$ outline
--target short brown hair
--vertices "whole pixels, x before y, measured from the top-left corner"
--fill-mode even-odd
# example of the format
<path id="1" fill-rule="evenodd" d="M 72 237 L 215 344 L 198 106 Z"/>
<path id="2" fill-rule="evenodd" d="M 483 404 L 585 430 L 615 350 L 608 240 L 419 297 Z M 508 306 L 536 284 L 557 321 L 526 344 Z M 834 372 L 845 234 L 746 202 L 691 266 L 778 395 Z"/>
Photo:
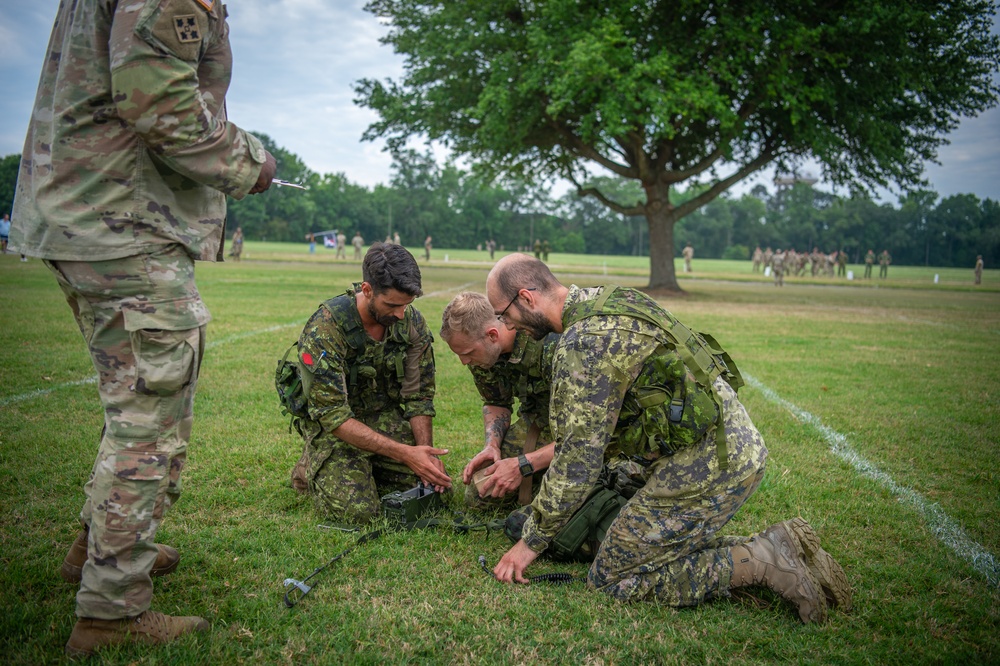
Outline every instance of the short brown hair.
<path id="1" fill-rule="evenodd" d="M 461 292 L 445 308 L 442 317 L 441 337 L 447 342 L 457 333 L 477 337 L 484 332 L 491 322 L 496 322 L 497 318 L 492 306 L 484 294 L 473 292 Z"/>

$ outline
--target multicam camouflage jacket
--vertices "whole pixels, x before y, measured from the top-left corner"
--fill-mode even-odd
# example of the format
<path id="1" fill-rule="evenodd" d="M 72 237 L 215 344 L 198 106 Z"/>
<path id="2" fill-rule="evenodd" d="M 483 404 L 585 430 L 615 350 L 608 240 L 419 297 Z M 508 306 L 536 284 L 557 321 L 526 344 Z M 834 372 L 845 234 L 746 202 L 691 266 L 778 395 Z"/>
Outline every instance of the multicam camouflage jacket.
<path id="1" fill-rule="evenodd" d="M 509 355 L 503 356 L 490 368 L 482 368 L 472 365 L 468 365 L 485 406 L 494 406 L 513 411 L 513 405 L 515 397 L 519 400 L 518 416 L 544 429 L 549 423 L 549 405 L 552 376 L 552 358 L 559 338 L 558 334 L 552 333 L 540 341 L 533 340 L 527 333 L 519 332 L 516 336 L 513 350 Z"/>
<path id="2" fill-rule="evenodd" d="M 411 305 L 406 308 L 406 317 L 387 329 L 382 341 L 373 340 L 366 332 L 358 312 L 355 294 L 361 285 L 355 284 L 353 289 L 324 303 L 308 321 L 299 339 L 298 352 L 302 364 L 314 374 L 308 398 L 308 411 L 311 419 L 320 423 L 328 433 L 352 417 L 367 423 L 385 411 L 399 409 L 404 420 L 420 415 L 434 416 L 435 369 L 432 345 L 433 337 L 422 315 Z"/>
<path id="3" fill-rule="evenodd" d="M 532 505 L 532 514 L 524 526 L 522 537 L 528 546 L 537 552 L 544 550 L 562 527 L 583 503 L 599 481 L 605 461 L 619 454 L 634 424 L 623 418 L 637 381 L 649 361 L 663 359 L 675 343 L 663 329 L 646 320 L 632 316 L 597 314 L 573 322 L 570 318 L 576 304 L 599 299 L 602 287 L 583 289 L 571 285 L 563 309 L 564 329 L 553 356 L 550 427 L 556 446 L 555 455 Z M 625 288 L 620 294 L 632 308 L 646 312 L 657 320 L 676 321 L 671 315 L 642 293 Z M 718 413 L 710 413 L 705 417 L 713 424 L 717 419 Z M 679 381 L 691 381 L 691 374 L 687 371 Z"/>
<path id="4" fill-rule="evenodd" d="M 50 40 L 21 161 L 12 219 L 11 248 L 20 253 L 56 260 L 106 260 L 150 252 L 163 245 L 178 243 L 195 259 L 220 260 L 226 210 L 225 195 L 241 198 L 254 186 L 267 155 L 259 140 L 226 120 L 225 101 L 232 65 L 225 8 L 219 0 L 80 0 L 62 3 Z"/>

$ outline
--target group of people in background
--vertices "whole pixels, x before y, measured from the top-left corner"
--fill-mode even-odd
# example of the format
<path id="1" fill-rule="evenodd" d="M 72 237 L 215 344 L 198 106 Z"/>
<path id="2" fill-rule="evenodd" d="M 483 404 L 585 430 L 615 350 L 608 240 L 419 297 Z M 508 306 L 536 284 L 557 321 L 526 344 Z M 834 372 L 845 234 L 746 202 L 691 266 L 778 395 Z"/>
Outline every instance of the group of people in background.
<path id="1" fill-rule="evenodd" d="M 784 275 L 804 276 L 808 270 L 812 277 L 847 277 L 848 253 L 842 250 L 825 253 L 815 246 L 811 252 L 797 252 L 794 248 L 773 250 L 768 246 L 764 251 L 758 245 L 753 252 L 751 259 L 753 272 L 756 273 L 770 269 L 776 286 L 782 286 Z M 864 257 L 865 269 L 864 278 L 870 280 L 873 266 L 877 262 L 880 267 L 879 278 L 886 278 L 892 258 L 888 250 L 883 250 L 877 257 L 873 250 L 869 249 Z"/>

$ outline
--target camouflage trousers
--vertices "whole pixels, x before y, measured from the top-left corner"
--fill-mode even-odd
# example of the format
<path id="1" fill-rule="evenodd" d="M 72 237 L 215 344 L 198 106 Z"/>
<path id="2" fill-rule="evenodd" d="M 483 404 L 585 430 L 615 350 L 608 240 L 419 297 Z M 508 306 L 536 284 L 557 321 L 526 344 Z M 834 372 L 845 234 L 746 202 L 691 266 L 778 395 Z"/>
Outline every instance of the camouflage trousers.
<path id="1" fill-rule="evenodd" d="M 150 573 L 158 553 L 154 540 L 159 523 L 168 507 L 178 499 L 181 489 L 180 479 L 193 420 L 192 406 L 204 346 L 205 326 L 210 317 L 195 286 L 193 260 L 178 246 L 168 246 L 161 252 L 99 262 L 46 261 L 63 291 L 86 342 L 99 378 L 98 389 L 104 412 L 104 426 L 97 457 L 84 488 L 85 500 L 79 519 L 89 527 L 88 555 L 77 597 L 76 614 L 81 617 L 112 619 L 136 616 L 149 608 L 153 594 Z"/>
<path id="2" fill-rule="evenodd" d="M 349 525 L 359 525 L 369 522 L 380 514 L 380 497 L 390 491 L 411 489 L 419 483 L 419 478 L 405 465 L 383 456 L 358 449 L 330 433 L 324 431 L 319 423 L 312 421 L 301 421 L 299 427 L 305 442 L 303 453 L 293 472 L 293 485 L 296 476 L 303 477 L 319 513 L 330 520 Z M 400 443 L 414 445 L 415 441 L 409 423 L 398 409 L 392 409 L 370 416 L 358 415 L 357 419 L 374 430 Z"/>
<path id="3" fill-rule="evenodd" d="M 518 493 L 516 492 L 498 498 L 488 497 L 484 498 L 479 495 L 474 484 L 470 483 L 465 489 L 464 497 L 466 506 L 470 509 L 482 511 L 511 509 L 518 505 Z M 509 427 L 501 444 L 501 455 L 502 459 L 517 457 L 523 453 L 528 431 L 531 424 L 526 418 L 520 418 Z M 552 441 L 547 423 L 541 430 L 536 444 L 536 448 L 546 445 Z M 533 475 L 532 484 L 532 498 L 538 491 L 546 470 L 540 470 Z"/>
<path id="4" fill-rule="evenodd" d="M 700 444 L 654 461 L 649 467 L 649 476 L 645 486 L 634 495 L 611 525 L 588 573 L 588 587 L 600 590 L 621 601 L 657 600 L 673 607 L 693 606 L 718 596 L 728 596 L 733 567 L 730 548 L 748 541 L 749 537 L 723 537 L 718 533 L 755 491 L 763 478 L 767 452 L 764 442 L 734 392 L 719 379 L 715 385 L 723 395 L 728 449 L 729 470 L 719 470 L 713 428 Z"/>

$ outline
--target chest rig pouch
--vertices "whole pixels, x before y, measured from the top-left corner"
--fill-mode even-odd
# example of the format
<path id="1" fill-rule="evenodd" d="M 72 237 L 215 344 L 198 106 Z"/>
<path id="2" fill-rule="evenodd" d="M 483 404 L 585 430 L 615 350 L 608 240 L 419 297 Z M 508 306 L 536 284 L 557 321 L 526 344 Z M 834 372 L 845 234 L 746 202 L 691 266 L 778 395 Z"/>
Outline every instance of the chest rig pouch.
<path id="1" fill-rule="evenodd" d="M 575 304 L 566 312 L 564 328 L 587 317 L 602 315 L 625 315 L 646 321 L 665 333 L 668 341 L 658 346 L 646 360 L 639 374 L 624 398 L 616 430 L 617 445 L 623 455 L 638 459 L 669 455 L 700 442 L 711 427 L 716 425 L 716 445 L 720 469 L 728 469 L 728 456 L 721 398 L 713 387 L 714 380 L 721 376 L 737 391 L 744 383 L 734 362 L 710 335 L 691 331 L 671 315 L 654 304 L 633 303 L 615 286 L 606 286 L 598 299 Z"/>
<path id="2" fill-rule="evenodd" d="M 377 414 L 389 405 L 398 404 L 402 401 L 402 389 L 405 379 L 405 363 L 410 339 L 419 336 L 412 324 L 411 310 L 407 308 L 404 318 L 386 329 L 382 342 L 373 341 L 365 330 L 357 314 L 356 301 L 348 294 L 343 294 L 325 302 L 322 306 L 329 310 L 343 332 L 348 349 L 345 361 L 347 376 L 349 406 L 357 414 Z"/>

